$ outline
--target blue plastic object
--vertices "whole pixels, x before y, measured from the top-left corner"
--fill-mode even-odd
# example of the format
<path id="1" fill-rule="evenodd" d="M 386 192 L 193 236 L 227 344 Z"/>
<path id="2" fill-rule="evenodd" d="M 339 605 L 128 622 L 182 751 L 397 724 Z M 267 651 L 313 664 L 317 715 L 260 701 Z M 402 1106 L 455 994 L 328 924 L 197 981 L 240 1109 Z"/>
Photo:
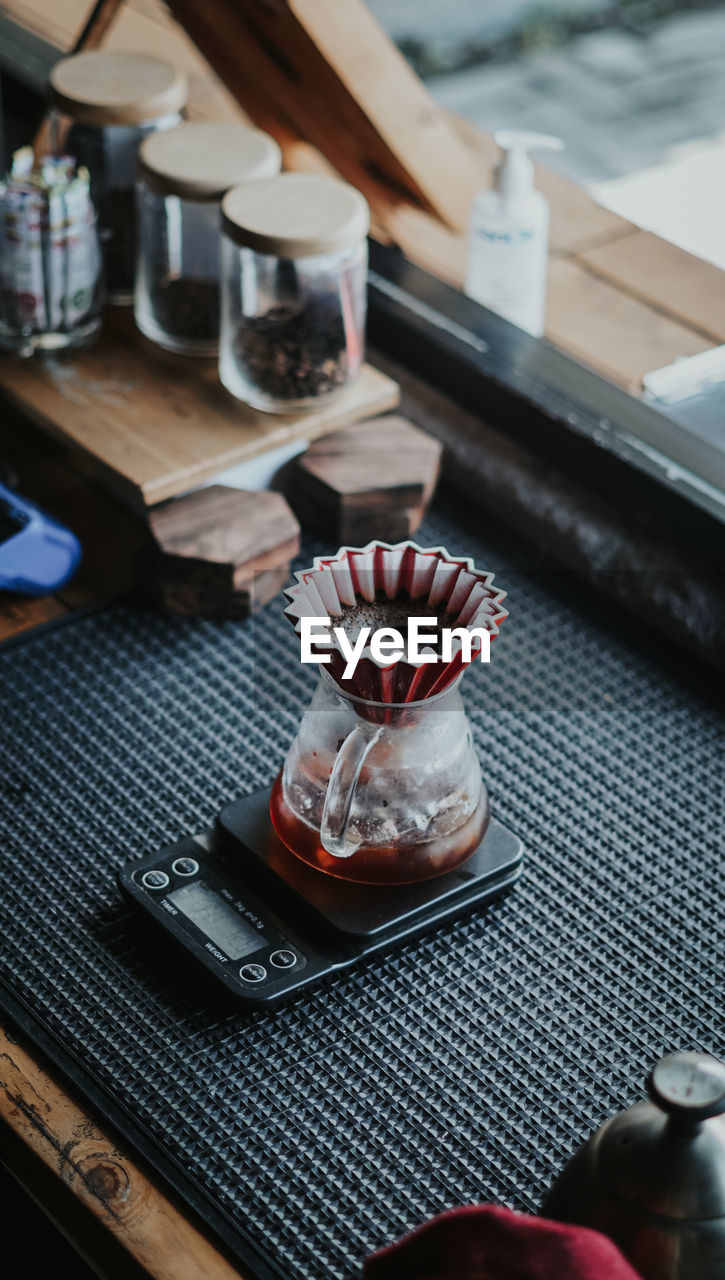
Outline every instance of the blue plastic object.
<path id="1" fill-rule="evenodd" d="M 0 588 L 32 596 L 39 596 L 58 590 L 73 576 L 81 560 L 82 550 L 79 540 L 69 529 L 42 511 L 34 504 L 0 483 Z"/>

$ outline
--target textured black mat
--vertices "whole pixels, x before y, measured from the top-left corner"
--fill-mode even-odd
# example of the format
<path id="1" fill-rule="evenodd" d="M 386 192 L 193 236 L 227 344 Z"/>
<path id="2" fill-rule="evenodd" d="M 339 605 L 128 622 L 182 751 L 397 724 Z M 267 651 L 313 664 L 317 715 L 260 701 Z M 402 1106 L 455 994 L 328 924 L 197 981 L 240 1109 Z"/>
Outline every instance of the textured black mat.
<path id="1" fill-rule="evenodd" d="M 627 643 L 627 624 L 583 614 L 558 590 L 511 568 L 502 549 L 486 547 L 439 514 L 419 538 L 473 556 L 508 588 L 511 616 L 494 648 L 492 666 L 468 674 L 463 687 L 497 814 L 523 837 L 529 854 L 524 877 L 509 898 L 271 1014 L 240 1015 L 190 970 L 155 949 L 119 898 L 113 874 L 124 860 L 206 826 L 222 803 L 272 780 L 311 688 L 311 673 L 297 663 L 294 639 L 276 604 L 252 625 L 169 622 L 122 607 L 80 620 L 0 654 L 3 731 L 0 975 L 44 1029 L 84 1066 L 85 1078 L 130 1115 L 164 1161 L 185 1170 L 187 1192 L 208 1193 L 228 1224 L 248 1233 L 268 1259 L 293 1278 L 354 1275 L 365 1253 L 429 1215 L 457 1203 L 488 1198 L 533 1210 L 563 1159 L 601 1118 L 640 1095 L 643 1076 L 659 1053 L 680 1046 L 722 1051 L 724 721 L 700 696 Z"/>

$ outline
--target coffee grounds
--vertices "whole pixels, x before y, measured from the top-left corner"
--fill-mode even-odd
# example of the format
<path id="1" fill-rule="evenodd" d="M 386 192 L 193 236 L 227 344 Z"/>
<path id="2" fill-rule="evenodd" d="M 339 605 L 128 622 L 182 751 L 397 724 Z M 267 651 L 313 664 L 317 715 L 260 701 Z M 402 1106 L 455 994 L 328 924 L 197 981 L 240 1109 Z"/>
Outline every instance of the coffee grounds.
<path id="1" fill-rule="evenodd" d="M 154 282 L 150 299 L 155 321 L 169 336 L 184 341 L 213 343 L 219 337 L 219 284 L 215 281 L 186 278 Z"/>
<path id="2" fill-rule="evenodd" d="M 331 619 L 331 626 L 342 626 L 351 641 L 355 641 L 364 627 L 370 627 L 373 632 L 382 628 L 395 628 L 407 640 L 409 617 L 436 617 L 436 625 L 426 625 L 424 633 L 436 632 L 438 640 L 427 647 L 437 650 L 440 645 L 440 633 L 443 628 L 455 626 L 454 619 L 440 607 L 430 606 L 423 600 L 413 600 L 406 594 L 397 596 L 390 600 L 379 592 L 374 602 L 359 601 L 353 606 L 342 605 L 342 614 Z"/>
<path id="3" fill-rule="evenodd" d="M 280 303 L 261 316 L 244 316 L 238 326 L 235 349 L 240 372 L 249 383 L 265 395 L 280 401 L 295 401 L 324 395 L 344 385 L 350 375 L 344 324 L 338 300 L 328 295 L 311 295 L 300 301 Z"/>

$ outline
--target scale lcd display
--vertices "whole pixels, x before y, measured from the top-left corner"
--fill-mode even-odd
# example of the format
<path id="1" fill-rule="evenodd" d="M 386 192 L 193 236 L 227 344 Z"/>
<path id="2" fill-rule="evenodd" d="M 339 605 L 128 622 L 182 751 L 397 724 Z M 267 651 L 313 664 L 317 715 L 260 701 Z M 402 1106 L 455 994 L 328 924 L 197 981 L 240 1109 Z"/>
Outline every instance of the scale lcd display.
<path id="1" fill-rule="evenodd" d="M 241 917 L 235 909 L 200 879 L 175 890 L 168 895 L 168 900 L 190 920 L 217 946 L 235 961 L 257 950 L 265 943 L 260 933 Z"/>

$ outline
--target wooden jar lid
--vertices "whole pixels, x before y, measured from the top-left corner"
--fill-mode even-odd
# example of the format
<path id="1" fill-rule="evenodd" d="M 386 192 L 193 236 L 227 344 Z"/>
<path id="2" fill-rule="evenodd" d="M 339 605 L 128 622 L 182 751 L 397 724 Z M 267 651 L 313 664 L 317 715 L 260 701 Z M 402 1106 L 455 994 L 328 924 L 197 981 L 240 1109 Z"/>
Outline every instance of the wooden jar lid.
<path id="1" fill-rule="evenodd" d="M 281 151 L 276 142 L 267 134 L 236 123 L 197 122 L 183 124 L 169 130 L 155 133 L 146 138 L 139 149 L 137 171 L 140 178 L 158 192 L 199 201 L 220 201 L 226 191 L 240 182 L 267 178 L 278 174 L 281 167 Z"/>
<path id="2" fill-rule="evenodd" d="M 222 202 L 222 222 L 225 233 L 239 245 L 282 258 L 295 259 L 342 251 L 364 240 L 369 228 L 369 207 L 363 196 L 352 186 L 337 180 L 304 174 L 286 173 L 270 179 L 238 186 L 227 193 Z"/>
<path id="3" fill-rule="evenodd" d="M 57 109 L 79 122 L 98 126 L 143 123 L 180 111 L 186 104 L 188 93 L 186 77 L 169 64 L 155 57 L 135 53 L 93 51 L 80 53 L 60 61 L 51 69 L 50 80 L 53 103 Z"/>

